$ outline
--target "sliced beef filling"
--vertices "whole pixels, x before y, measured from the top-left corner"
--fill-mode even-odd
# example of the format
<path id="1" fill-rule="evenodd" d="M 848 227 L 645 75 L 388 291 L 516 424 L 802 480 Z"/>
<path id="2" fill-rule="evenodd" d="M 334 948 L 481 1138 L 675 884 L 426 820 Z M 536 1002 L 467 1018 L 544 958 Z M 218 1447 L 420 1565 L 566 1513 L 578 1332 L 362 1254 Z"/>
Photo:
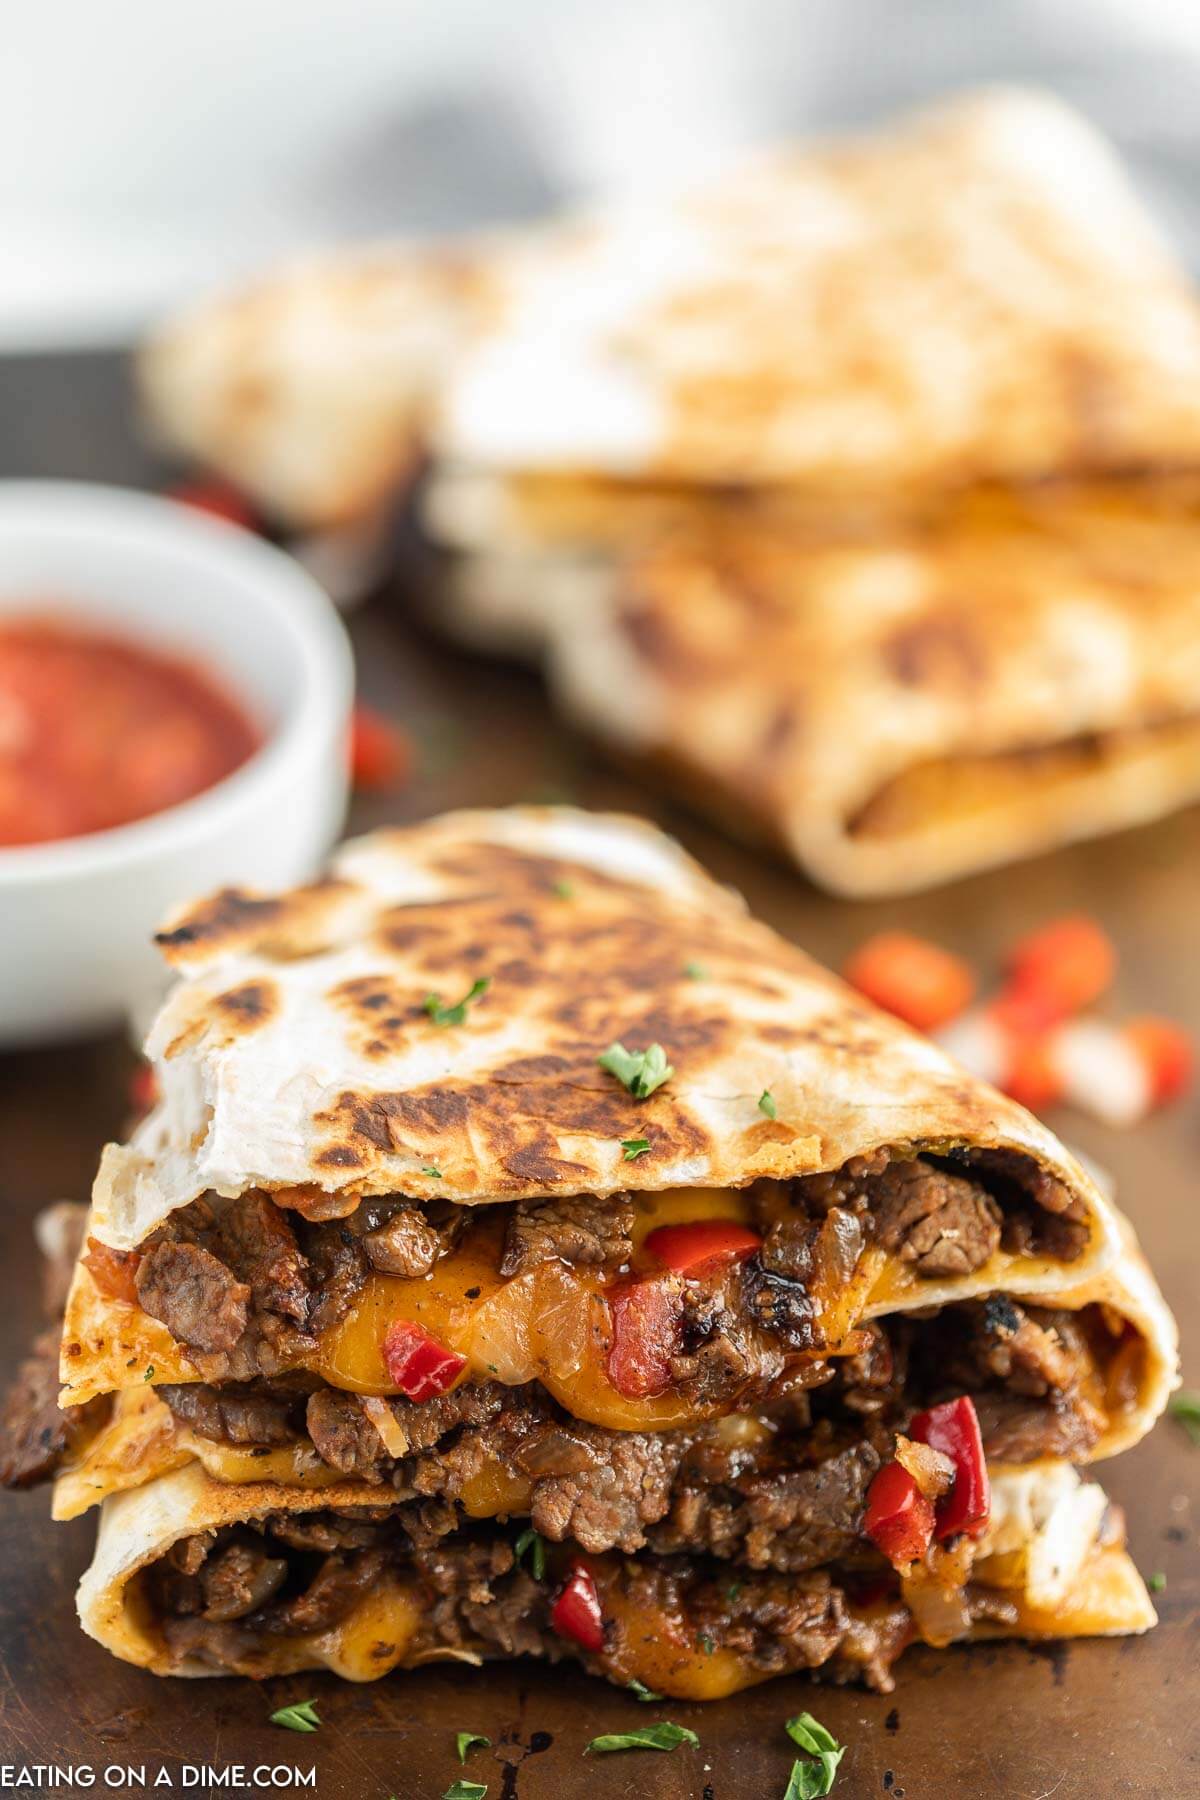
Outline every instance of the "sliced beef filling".
<path id="1" fill-rule="evenodd" d="M 1003 1295 L 943 1309 L 935 1333 L 927 1335 L 910 1326 L 915 1379 L 931 1402 L 965 1390 L 974 1396 L 987 1456 L 996 1461 L 1026 1462 L 1048 1454 L 1077 1459 L 1091 1451 L 1106 1427 L 1106 1388 L 1097 1340 L 1105 1329 L 1097 1308 L 1075 1312 L 1019 1304 Z"/>
<path id="2" fill-rule="evenodd" d="M 1016 1153 L 996 1151 L 976 1158 L 900 1157 L 884 1148 L 850 1160 L 841 1169 L 799 1179 L 792 1184 L 792 1201 L 815 1217 L 837 1208 L 861 1218 L 865 1234 L 927 1278 L 963 1275 L 983 1266 L 999 1246 L 1012 1253 L 1046 1255 L 1065 1262 L 1076 1259 L 1087 1245 L 1087 1230 L 1083 1207 L 1058 1180 Z M 791 1223 L 776 1223 L 768 1234 L 767 1251 Z"/>
<path id="3" fill-rule="evenodd" d="M 465 1385 L 426 1403 L 390 1400 L 390 1443 L 400 1436 L 403 1454 L 391 1454 L 359 1396 L 321 1386 L 308 1396 L 304 1424 L 320 1456 L 340 1474 L 377 1483 L 405 1513 L 413 1541 L 430 1543 L 461 1528 L 479 1484 L 500 1475 L 506 1491 L 529 1495 L 514 1505 L 551 1542 L 573 1541 L 588 1550 L 699 1552 L 793 1573 L 854 1556 L 859 1517 L 870 1480 L 916 1408 L 965 1392 L 976 1402 L 988 1455 L 995 1461 L 1026 1462 L 1045 1455 L 1084 1456 L 1106 1425 L 1099 1315 L 1051 1312 L 999 1298 L 945 1308 L 932 1321 L 899 1318 L 865 1328 L 866 1343 L 856 1356 L 824 1364 L 821 1385 L 792 1391 L 747 1418 L 664 1432 L 616 1432 L 576 1420 L 535 1384 L 511 1389 L 494 1382 Z M 234 1416 L 226 1423 L 222 1389 L 166 1388 L 163 1397 L 200 1433 L 244 1444 L 246 1395 L 231 1395 Z M 295 1430 L 298 1402 L 268 1394 L 272 1429 Z"/>
<path id="4" fill-rule="evenodd" d="M 631 1257 L 634 1208 L 628 1193 L 601 1198 L 588 1194 L 546 1200 L 517 1202 L 509 1211 L 501 1272 L 508 1277 L 556 1258 L 575 1265 L 620 1267 Z"/>
<path id="5" fill-rule="evenodd" d="M 500 1539 L 474 1539 L 414 1549 L 397 1518 L 358 1525 L 355 1547 L 337 1547 L 318 1557 L 295 1544 L 295 1526 L 303 1522 L 319 1533 L 326 1519 L 340 1529 L 339 1515 L 316 1515 L 305 1522 L 279 1518 L 209 1534 L 180 1546 L 146 1573 L 144 1588 L 173 1655 L 232 1672 L 263 1674 L 279 1639 L 336 1626 L 391 1567 L 423 1589 L 421 1620 L 409 1656 L 441 1648 L 507 1656 L 542 1655 L 554 1660 L 579 1653 L 549 1623 L 555 1587 L 517 1566 L 510 1543 Z M 602 1571 L 601 1592 L 662 1620 L 664 1641 L 736 1652 L 753 1672 L 765 1675 L 812 1669 L 835 1681 L 858 1680 L 887 1692 L 890 1665 L 912 1636 L 911 1618 L 898 1602 L 874 1608 L 870 1622 L 853 1614 L 843 1589 L 827 1572 L 796 1577 L 748 1572 L 737 1584 L 690 1557 L 646 1558 Z M 605 1657 L 617 1671 L 636 1662 L 639 1646 L 614 1610 L 606 1629 Z"/>
<path id="6" fill-rule="evenodd" d="M 850 1160 L 842 1169 L 784 1184 L 762 1183 L 755 1196 L 764 1235 L 762 1252 L 739 1267 L 737 1283 L 724 1285 L 718 1304 L 704 1291 L 690 1292 L 672 1378 L 682 1392 L 709 1402 L 761 1397 L 784 1374 L 788 1356 L 821 1351 L 817 1297 L 843 1291 L 867 1242 L 876 1241 L 925 1278 L 961 1275 L 981 1267 L 999 1246 L 1071 1260 L 1087 1242 L 1082 1210 L 1060 1183 L 1015 1154 L 997 1152 L 972 1160 L 897 1156 L 884 1149 Z M 134 1278 L 141 1307 L 206 1360 L 204 1373 L 214 1380 L 242 1382 L 275 1375 L 316 1348 L 319 1337 L 343 1320 L 373 1269 L 414 1280 L 427 1273 L 466 1227 L 471 1208 L 419 1206 L 401 1197 L 364 1201 L 334 1217 L 326 1206 L 285 1209 L 259 1191 L 234 1200 L 201 1199 L 174 1215 L 140 1255 Z M 506 1210 L 500 1273 L 512 1277 L 554 1259 L 615 1277 L 631 1260 L 635 1204 L 627 1193 L 601 1199 L 587 1194 L 512 1204 Z M 130 1272 L 123 1262 L 114 1274 L 126 1299 Z M 92 1270 L 103 1285 L 106 1263 L 100 1258 Z"/>

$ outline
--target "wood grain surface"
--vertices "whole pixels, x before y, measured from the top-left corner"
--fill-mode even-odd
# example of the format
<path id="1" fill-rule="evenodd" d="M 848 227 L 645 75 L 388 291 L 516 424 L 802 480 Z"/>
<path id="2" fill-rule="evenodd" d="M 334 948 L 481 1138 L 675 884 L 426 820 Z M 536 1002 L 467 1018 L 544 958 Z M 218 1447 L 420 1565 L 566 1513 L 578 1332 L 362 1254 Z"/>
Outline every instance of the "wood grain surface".
<path id="1" fill-rule="evenodd" d="M 44 1492 L 0 1503 L 0 1783 L 4 1764 L 73 1763 L 101 1770 L 134 1768 L 126 1793 L 207 1792 L 183 1770 L 268 1764 L 315 1771 L 319 1800 L 437 1800 L 459 1773 L 452 1734 L 465 1728 L 493 1738 L 462 1773 L 487 1785 L 489 1800 L 606 1800 L 651 1795 L 667 1800 L 771 1800 L 783 1794 L 792 1754 L 782 1722 L 807 1706 L 848 1746 L 835 1794 L 841 1799 L 943 1800 L 954 1795 L 1073 1800 L 1120 1793 L 1178 1796 L 1200 1793 L 1200 1633 L 1197 1629 L 1200 1451 L 1169 1421 L 1146 1444 L 1102 1470 L 1111 1495 L 1125 1506 L 1138 1566 L 1166 1575 L 1159 1628 L 1145 1639 L 1039 1647 L 1012 1644 L 906 1655 L 889 1698 L 786 1679 L 710 1708 L 679 1704 L 650 1707 L 575 1673 L 522 1664 L 485 1671 L 441 1667 L 356 1689 L 328 1677 L 250 1682 L 164 1682 L 115 1662 L 77 1630 L 72 1589 L 91 1552 L 92 1522 L 51 1526 Z M 650 813 L 782 931 L 834 965 L 871 929 L 898 922 L 960 950 L 986 969 L 1015 932 L 1056 912 L 1084 906 L 1111 929 L 1123 957 L 1114 1010 L 1163 1009 L 1200 1031 L 1200 812 L 898 904 L 844 904 L 819 896 L 786 868 L 751 855 L 617 775 L 552 721 L 533 677 L 454 656 L 410 623 L 404 595 L 381 595 L 352 619 L 363 694 L 403 720 L 419 748 L 419 770 L 396 800 L 355 806 L 353 829 L 457 806 L 561 797 Z M 87 1193 L 100 1144 L 121 1131 L 132 1051 L 118 1039 L 0 1060 L 0 1357 L 9 1369 L 38 1320 L 37 1274 L 28 1221 L 45 1201 Z M 118 358 L 86 355 L 0 363 L 0 475 L 72 475 L 153 485 L 162 480 L 128 423 L 124 373 Z M 1122 1136 L 1062 1112 L 1051 1123 L 1110 1169 L 1183 1328 L 1185 1377 L 1200 1386 L 1200 1187 L 1200 1117 L 1195 1099 Z M 701 1748 L 583 1760 L 583 1747 L 594 1734 L 669 1715 L 700 1733 Z M 271 1709 L 312 1695 L 324 1722 L 315 1736 L 295 1736 L 267 1723 Z M 163 1766 L 172 1786 L 151 1786 Z"/>

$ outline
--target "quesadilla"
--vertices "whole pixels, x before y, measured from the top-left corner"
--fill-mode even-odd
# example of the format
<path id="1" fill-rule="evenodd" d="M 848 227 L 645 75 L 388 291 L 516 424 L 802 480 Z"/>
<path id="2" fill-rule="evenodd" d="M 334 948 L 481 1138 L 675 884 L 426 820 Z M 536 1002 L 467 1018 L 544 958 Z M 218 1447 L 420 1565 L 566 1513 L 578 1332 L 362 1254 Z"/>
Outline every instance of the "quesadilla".
<path id="1" fill-rule="evenodd" d="M 423 455 L 425 415 L 429 398 L 464 330 L 475 278 L 471 254 L 451 247 L 376 246 L 314 258 L 267 275 L 249 287 L 201 301 L 167 322 L 144 347 L 135 364 L 139 402 L 148 429 L 159 443 L 237 484 L 274 524 L 301 531 L 361 530 L 407 486 Z"/>
<path id="2" fill-rule="evenodd" d="M 914 494 L 986 480 L 1021 481 L 1049 474 L 1142 470 L 1194 464 L 1200 444 L 1200 317 L 1182 272 L 1150 224 L 1110 150 L 1081 118 L 1046 94 L 1002 89 L 963 97 L 872 135 L 767 152 L 699 190 L 621 211 L 527 250 L 518 244 L 498 273 L 496 303 L 443 390 L 433 451 L 440 462 L 504 475 L 537 472 L 746 485 L 788 483 L 829 497 Z"/>
<path id="3" fill-rule="evenodd" d="M 824 887 L 854 895 L 900 893 L 1159 816 L 1200 796 L 1200 489 L 1184 479 L 1147 485 L 980 492 L 944 506 L 937 521 L 838 540 L 757 509 L 733 507 L 621 557 L 549 558 L 499 589 L 490 575 L 460 574 L 454 603 L 467 635 L 512 648 L 539 645 L 558 705 L 575 723 L 744 837 L 778 846 Z"/>
<path id="4" fill-rule="evenodd" d="M 157 438 L 240 484 L 279 523 L 304 531 L 367 520 L 405 486 L 423 446 L 440 466 L 492 483 L 498 503 L 530 474 L 659 483 L 793 486 L 839 508 L 991 479 L 1194 466 L 1200 444 L 1200 323 L 1185 281 L 1107 147 L 1083 120 L 1045 94 L 1001 89 L 967 96 L 871 135 L 763 152 L 709 185 L 627 207 L 459 241 L 331 252 L 190 308 L 160 329 L 138 357 L 138 383 L 146 419 Z"/>
<path id="5" fill-rule="evenodd" d="M 1174 1326 L 1120 1216 L 1050 1133 L 758 924 L 670 840 L 637 821 L 554 808 L 462 813 L 346 845 L 323 881 L 280 896 L 225 890 L 169 920 L 158 941 L 181 974 L 147 1040 L 161 1099 L 127 1145 L 106 1151 L 65 1315 L 58 1517 L 100 1505 L 100 1544 L 78 1595 L 83 1626 L 119 1655 L 160 1672 L 270 1674 L 324 1665 L 355 1681 L 434 1659 L 544 1654 L 673 1695 L 710 1699 L 791 1669 L 889 1687 L 891 1665 L 908 1642 L 1142 1631 L 1155 1616 L 1102 1489 L 1075 1469 L 1137 1440 L 1161 1410 L 1175 1376 Z M 44 1459 L 45 1437 L 27 1426 L 17 1439 Z"/>

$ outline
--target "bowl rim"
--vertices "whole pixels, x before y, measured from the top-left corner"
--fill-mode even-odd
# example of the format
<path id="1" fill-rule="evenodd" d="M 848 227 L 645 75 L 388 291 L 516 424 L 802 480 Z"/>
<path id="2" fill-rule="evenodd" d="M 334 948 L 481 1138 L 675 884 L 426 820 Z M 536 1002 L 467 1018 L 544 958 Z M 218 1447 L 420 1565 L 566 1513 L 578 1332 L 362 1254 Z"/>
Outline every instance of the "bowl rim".
<path id="1" fill-rule="evenodd" d="M 115 538 L 136 554 L 139 543 L 207 565 L 218 576 L 236 577 L 291 641 L 299 660 L 300 678 L 282 719 L 244 763 L 212 786 L 186 800 L 121 826 L 42 844 L 0 846 L 0 890 L 45 881 L 81 880 L 187 850 L 256 809 L 317 744 L 327 743 L 348 718 L 354 695 L 354 664 L 349 638 L 336 608 L 314 577 L 287 553 L 245 529 L 161 495 L 99 482 L 0 478 L 0 544 L 9 525 L 52 536 L 66 531 L 93 540 L 98 557 Z M 62 596 L 68 614 L 71 596 Z"/>

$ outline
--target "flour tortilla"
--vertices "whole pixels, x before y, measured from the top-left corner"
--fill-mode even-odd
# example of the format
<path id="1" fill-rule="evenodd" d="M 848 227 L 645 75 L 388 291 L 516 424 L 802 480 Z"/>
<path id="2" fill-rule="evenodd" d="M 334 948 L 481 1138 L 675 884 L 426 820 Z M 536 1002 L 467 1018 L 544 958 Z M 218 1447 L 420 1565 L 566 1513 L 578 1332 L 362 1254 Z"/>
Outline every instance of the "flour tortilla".
<path id="1" fill-rule="evenodd" d="M 622 1140 L 645 1136 L 651 1146 L 637 1161 L 637 1189 L 730 1188 L 828 1170 L 878 1148 L 996 1159 L 1031 1184 L 1041 1170 L 1066 1186 L 1088 1226 L 1088 1241 L 1074 1262 L 999 1252 L 971 1276 L 893 1281 L 875 1309 L 916 1308 L 1007 1290 L 1034 1300 L 1102 1279 L 1126 1254 L 1117 1211 L 1045 1126 L 849 989 L 748 914 L 738 896 L 709 879 L 671 840 L 638 821 L 556 807 L 461 813 L 347 844 L 322 882 L 275 897 L 223 892 L 176 915 L 159 940 L 183 973 L 147 1038 L 162 1101 L 128 1144 L 104 1151 L 88 1235 L 128 1251 L 199 1194 L 299 1188 L 354 1196 L 399 1193 L 469 1205 L 569 1193 L 620 1194 L 632 1183 Z M 219 1379 L 139 1310 L 104 1297 L 81 1262 L 69 1296 L 61 1367 L 67 1403 L 141 1382 Z M 614 1041 L 638 1050 L 660 1042 L 675 1072 L 649 1098 L 637 1100 L 597 1061 Z M 456 1002 L 482 977 L 491 985 L 466 1006 L 462 1023 L 437 1026 L 425 1007 L 431 992 Z M 765 1090 L 775 1103 L 769 1119 L 758 1103 Z"/>
<path id="2" fill-rule="evenodd" d="M 1012 481 L 1045 474 L 1194 464 L 1200 444 L 1200 320 L 1183 274 L 1162 245 L 1108 148 L 1079 116 L 1044 93 L 999 89 L 969 95 L 867 136 L 768 152 L 695 192 L 646 203 L 512 255 L 496 272 L 495 322 L 478 330 L 442 395 L 433 450 L 439 462 L 497 471 L 586 471 L 642 480 L 750 485 L 783 481 L 833 497 L 866 491 L 911 492 L 989 479 Z"/>
<path id="3" fill-rule="evenodd" d="M 475 640 L 540 650 L 559 707 L 572 721 L 742 835 L 779 846 L 822 886 L 853 895 L 899 894 L 1155 817 L 1200 797 L 1200 485 L 1186 480 L 970 496 L 927 523 L 841 540 L 734 508 L 710 508 L 702 529 L 678 530 L 629 554 L 559 555 L 462 559 L 449 618 Z"/>
<path id="4" fill-rule="evenodd" d="M 659 196 L 631 209 L 438 245 L 384 244 L 329 252 L 188 308 L 157 331 L 137 360 L 138 385 L 147 426 L 164 443 L 236 482 L 281 524 L 307 531 L 359 526 L 396 501 L 423 455 L 473 470 L 605 473 L 642 482 L 790 484 L 839 505 L 992 478 L 1195 465 L 1200 447 L 1200 323 L 1185 281 L 1107 147 L 1083 119 L 1045 93 L 999 89 L 969 95 L 866 136 L 766 152 L 697 191 Z"/>
<path id="5" fill-rule="evenodd" d="M 651 1147 L 637 1162 L 637 1187 L 743 1186 L 760 1176 L 786 1177 L 834 1167 L 881 1144 L 1015 1151 L 1062 1181 L 1093 1220 L 1092 1261 L 1103 1268 L 1115 1243 L 1113 1218 L 1090 1178 L 1040 1122 L 956 1066 L 940 1049 L 879 1012 L 766 927 L 662 834 L 636 820 L 555 807 L 459 813 L 346 845 L 325 881 L 275 897 L 226 891 L 181 912 L 158 937 L 165 954 L 183 970 L 146 1040 L 163 1099 L 128 1145 L 106 1150 L 94 1194 L 92 1233 L 117 1248 L 135 1248 L 172 1212 L 204 1192 L 310 1185 L 329 1193 L 409 1193 L 469 1204 L 559 1193 L 617 1193 L 630 1185 L 621 1139 L 645 1135 Z M 596 1061 L 617 1040 L 636 1050 L 660 1042 L 675 1073 L 647 1099 L 636 1099 Z M 457 1024 L 438 1027 L 425 1006 L 431 992 L 455 1003 L 481 978 L 490 983 Z M 775 1098 L 774 1119 L 758 1107 L 764 1089 Z"/>

